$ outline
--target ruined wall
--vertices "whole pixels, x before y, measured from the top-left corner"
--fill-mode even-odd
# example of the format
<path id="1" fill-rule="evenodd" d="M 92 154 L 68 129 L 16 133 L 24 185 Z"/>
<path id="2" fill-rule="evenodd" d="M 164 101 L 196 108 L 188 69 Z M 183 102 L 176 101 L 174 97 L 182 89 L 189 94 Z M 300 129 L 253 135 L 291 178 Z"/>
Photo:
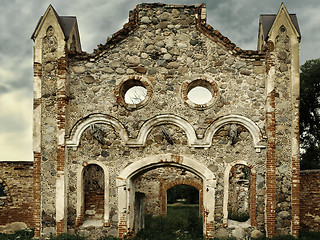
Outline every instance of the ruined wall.
<path id="1" fill-rule="evenodd" d="M 33 228 L 33 193 L 32 188 L 33 182 L 32 178 L 33 168 L 33 162 L 19 162 L 9 161 L 7 162 L 0 162 L 0 184 L 4 186 L 5 192 L 5 196 L 0 197 L 0 225 L 4 225 L 8 223 L 17 222 L 22 222 L 26 223 L 29 228 Z"/>
<path id="2" fill-rule="evenodd" d="M 36 39 L 35 82 L 35 161 L 37 168 L 35 180 L 41 181 L 41 185 L 36 185 L 36 192 L 41 190 L 38 217 L 43 229 L 72 232 L 81 229 L 86 219 L 99 219 L 109 234 L 117 232 L 120 238 L 133 233 L 135 224 L 132 214 L 134 207 L 134 191 L 143 193 L 147 211 L 163 212 L 163 193 L 166 183 L 164 177 L 170 173 L 170 178 L 196 184 L 206 200 L 203 204 L 204 228 L 208 238 L 218 232 L 227 235 L 245 231 L 228 226 L 228 207 L 230 200 L 230 170 L 236 165 L 243 165 L 250 169 L 250 205 L 251 229 L 266 231 L 268 235 L 292 233 L 296 235 L 299 225 L 299 196 L 298 110 L 299 78 L 297 74 L 298 40 L 290 28 L 283 30 L 278 22 L 285 22 L 288 28 L 287 13 L 283 5 L 270 38 L 261 51 L 242 50 L 206 23 L 206 5 L 190 5 L 140 4 L 130 14 L 128 23 L 91 54 L 71 52 L 66 49 L 66 42 L 56 13 L 49 7 L 54 23 L 51 27 L 49 19 L 40 31 L 42 35 Z M 203 87 L 210 92 L 210 99 L 204 103 L 195 103 L 187 94 L 196 87 Z M 145 96 L 135 96 L 139 101 L 130 103 L 126 99 L 126 94 L 133 86 L 145 88 Z M 98 174 L 87 177 L 89 168 L 100 169 Z M 86 185 L 95 178 L 99 188 Z M 187 172 L 186 176 L 176 179 L 182 172 Z M 182 165 L 185 158 L 188 164 Z"/>
<path id="3" fill-rule="evenodd" d="M 301 230 L 320 231 L 320 170 L 305 170 L 301 172 L 301 194 L 300 199 L 301 203 L 300 208 L 301 226 Z"/>
<path id="4" fill-rule="evenodd" d="M 144 123 L 157 115 L 168 114 L 181 117 L 191 124 L 200 139 L 208 128 L 219 117 L 232 114 L 245 116 L 253 121 L 262 129 L 264 128 L 265 113 L 264 106 L 265 97 L 264 76 L 264 61 L 257 55 L 242 57 L 227 50 L 221 45 L 199 31 L 196 26 L 196 8 L 187 6 L 183 8 L 157 5 L 151 8 L 143 5 L 138 8 L 137 17 L 140 25 L 133 33 L 105 52 L 101 52 L 96 58 L 85 59 L 77 58 L 70 59 L 70 75 L 67 132 L 71 132 L 76 123 L 95 113 L 104 113 L 120 122 L 126 130 L 130 139 L 135 139 Z M 71 211 L 68 223 L 74 222 L 73 213 L 76 207 L 76 174 L 78 167 L 91 160 L 96 160 L 108 166 L 110 181 L 110 219 L 112 226 L 116 227 L 118 218 L 117 211 L 117 191 L 115 180 L 122 170 L 131 163 L 148 156 L 168 153 L 189 156 L 208 167 L 217 177 L 215 220 L 216 228 L 222 227 L 223 217 L 224 174 L 226 165 L 241 160 L 258 170 L 258 193 L 263 195 L 265 187 L 264 175 L 265 152 L 256 153 L 251 133 L 242 125 L 238 124 L 238 140 L 232 145 L 229 135 L 230 125 L 224 127 L 215 134 L 209 148 L 190 148 L 186 134 L 179 126 L 164 123 L 174 143 L 168 143 L 159 127 L 154 127 L 148 135 L 144 147 L 131 148 L 125 144 L 118 131 L 109 125 L 95 124 L 105 132 L 104 140 L 100 142 L 92 136 L 89 127 L 83 132 L 78 149 L 68 148 L 68 204 Z M 199 106 L 190 102 L 187 97 L 189 83 L 200 79 L 216 88 L 210 103 Z M 122 93 L 125 83 L 131 79 L 141 81 L 147 90 L 147 99 L 141 104 L 125 104 Z M 263 230 L 264 220 L 264 199 L 257 198 L 259 228 Z"/>

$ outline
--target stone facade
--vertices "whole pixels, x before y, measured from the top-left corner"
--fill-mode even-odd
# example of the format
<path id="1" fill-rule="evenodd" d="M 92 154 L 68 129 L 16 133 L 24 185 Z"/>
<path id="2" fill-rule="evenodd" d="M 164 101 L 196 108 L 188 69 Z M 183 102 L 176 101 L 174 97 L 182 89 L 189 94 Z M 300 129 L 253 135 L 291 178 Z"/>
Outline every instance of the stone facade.
<path id="1" fill-rule="evenodd" d="M 102 234 L 113 234 L 123 237 L 132 235 L 143 226 L 143 213 L 165 214 L 166 204 L 165 192 L 175 185 L 186 184 L 196 187 L 199 191 L 204 236 L 211 237 L 223 233 L 234 234 L 234 227 L 228 220 L 228 209 L 230 205 L 230 190 L 234 188 L 230 179 L 235 168 L 249 169 L 250 177 L 246 202 L 250 217 L 249 227 L 236 232 L 265 232 L 269 236 L 280 234 L 299 234 L 299 177 L 299 50 L 300 34 L 295 15 L 290 15 L 282 3 L 278 14 L 260 17 L 258 51 L 242 50 L 216 30 L 206 23 L 206 9 L 204 4 L 191 6 L 156 4 L 139 4 L 129 15 L 129 22 L 91 54 L 82 52 L 76 19 L 72 17 L 60 17 L 51 5 L 41 18 L 32 37 L 34 41 L 34 204 L 33 225 L 37 236 L 44 236 L 48 233 L 74 232 Z M 199 86 L 210 94 L 209 100 L 200 103 L 189 96 L 190 92 Z M 135 87 L 141 87 L 145 91 L 131 96 L 131 101 L 127 100 L 129 90 Z"/>

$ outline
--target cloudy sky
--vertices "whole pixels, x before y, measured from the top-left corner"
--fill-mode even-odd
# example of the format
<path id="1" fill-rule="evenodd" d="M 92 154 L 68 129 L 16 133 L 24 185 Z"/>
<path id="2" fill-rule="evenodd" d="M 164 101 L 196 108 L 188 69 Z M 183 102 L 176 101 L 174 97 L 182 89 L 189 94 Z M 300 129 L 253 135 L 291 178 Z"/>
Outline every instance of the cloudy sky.
<path id="1" fill-rule="evenodd" d="M 32 52 L 33 42 L 30 38 L 39 19 L 51 3 L 60 16 L 77 16 L 83 51 L 92 52 L 96 45 L 105 42 L 106 38 L 121 28 L 123 24 L 127 22 L 129 10 L 133 9 L 136 4 L 143 2 L 158 2 L 160 1 L 114 0 L 74 0 L 70 1 L 64 0 L 0 0 L 0 160 L 32 160 L 32 107 L 33 87 Z M 267 13 L 277 13 L 281 3 L 284 2 L 289 12 L 297 14 L 302 36 L 302 41 L 300 47 L 300 65 L 307 60 L 320 57 L 320 0 L 314 0 L 206 0 L 199 1 L 183 0 L 161 0 L 165 3 L 192 4 L 206 2 L 207 6 L 207 22 L 241 48 L 255 50 L 257 45 L 257 36 L 259 15 Z"/>

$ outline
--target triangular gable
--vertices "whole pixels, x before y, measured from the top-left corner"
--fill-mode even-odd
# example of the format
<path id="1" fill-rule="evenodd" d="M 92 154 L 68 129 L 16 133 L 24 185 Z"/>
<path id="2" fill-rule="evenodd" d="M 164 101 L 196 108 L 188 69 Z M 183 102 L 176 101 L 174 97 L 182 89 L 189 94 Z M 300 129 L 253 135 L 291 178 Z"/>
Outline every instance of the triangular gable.
<path id="1" fill-rule="evenodd" d="M 45 13 L 40 19 L 33 33 L 31 38 L 34 39 L 35 39 L 44 22 L 50 11 L 52 11 L 54 14 L 58 23 L 61 28 L 61 29 L 64 34 L 66 40 L 68 40 L 70 36 L 70 34 L 76 22 L 76 17 L 72 16 L 59 16 L 51 4 L 50 4 Z"/>
<path id="2" fill-rule="evenodd" d="M 298 24 L 297 18 L 295 14 L 289 14 L 284 4 L 285 3 L 282 3 L 278 12 L 268 32 L 268 35 L 264 35 L 268 37 L 268 38 L 270 37 L 270 33 L 272 32 L 276 22 L 277 22 L 281 14 L 285 14 L 286 17 L 291 27 L 295 33 L 297 37 L 297 38 L 301 38 L 301 36 Z"/>

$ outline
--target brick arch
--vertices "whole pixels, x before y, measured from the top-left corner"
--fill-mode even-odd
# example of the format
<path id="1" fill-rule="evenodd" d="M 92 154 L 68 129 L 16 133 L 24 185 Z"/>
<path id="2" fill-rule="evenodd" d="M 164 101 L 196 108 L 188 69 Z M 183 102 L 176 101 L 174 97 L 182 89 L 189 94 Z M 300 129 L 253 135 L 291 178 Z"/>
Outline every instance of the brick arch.
<path id="1" fill-rule="evenodd" d="M 256 219 L 256 171 L 254 168 L 254 166 L 247 162 L 242 160 L 237 160 L 239 161 L 234 161 L 226 166 L 225 172 L 224 175 L 224 189 L 223 210 L 223 226 L 226 227 L 228 226 L 228 213 L 229 193 L 229 174 L 232 168 L 236 165 L 244 165 L 250 168 L 251 174 L 250 195 L 250 216 L 251 226 L 257 226 Z"/>
<path id="2" fill-rule="evenodd" d="M 195 181 L 193 181 L 189 179 L 178 179 L 173 181 L 167 182 L 161 182 L 160 185 L 160 208 L 161 214 L 162 216 L 166 216 L 167 212 L 167 191 L 171 188 L 175 186 L 182 185 L 188 185 L 198 189 L 199 193 L 199 210 L 201 214 L 203 211 L 203 186 L 202 188 L 203 183 L 201 181 L 201 184 Z"/>

